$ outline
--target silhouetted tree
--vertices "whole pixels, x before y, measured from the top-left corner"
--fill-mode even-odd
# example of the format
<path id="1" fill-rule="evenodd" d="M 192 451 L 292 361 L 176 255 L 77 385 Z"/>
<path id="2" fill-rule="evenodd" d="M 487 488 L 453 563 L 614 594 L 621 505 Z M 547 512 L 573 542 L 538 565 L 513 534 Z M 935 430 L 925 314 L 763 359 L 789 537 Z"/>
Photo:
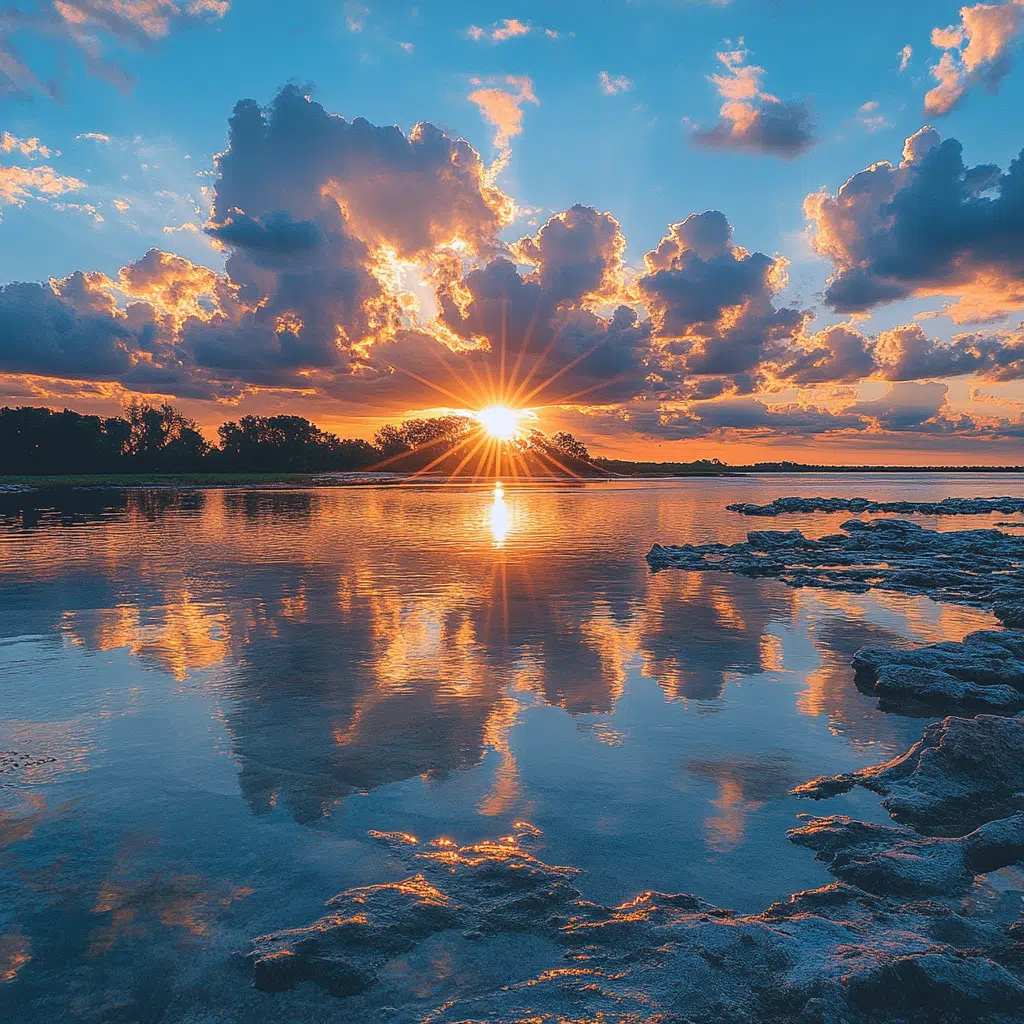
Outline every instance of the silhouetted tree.
<path id="1" fill-rule="evenodd" d="M 125 406 L 125 417 L 129 425 L 128 450 L 138 469 L 146 471 L 177 471 L 200 468 L 204 457 L 210 452 L 210 446 L 199 430 L 197 424 L 168 403 L 157 407 L 138 401 L 132 401 Z"/>
<path id="2" fill-rule="evenodd" d="M 409 446 L 402 434 L 400 429 L 391 424 L 386 424 L 374 434 L 374 444 L 384 458 L 392 458 L 409 450 Z"/>
<path id="3" fill-rule="evenodd" d="M 320 471 L 364 468 L 378 460 L 381 454 L 366 441 L 355 439 L 340 440 L 336 435 L 322 430 L 303 417 L 283 415 L 268 417 L 248 415 L 237 422 L 226 422 L 217 431 L 221 440 L 221 458 L 226 468 L 255 472 Z"/>
<path id="4" fill-rule="evenodd" d="M 5 407 L 0 410 L 0 474 L 37 475 L 112 471 L 126 452 L 130 427 L 125 420 L 115 417 L 104 419 L 67 410 L 56 412 L 47 408 L 20 407 L 15 409 Z"/>
<path id="5" fill-rule="evenodd" d="M 581 461 L 589 461 L 590 455 L 585 443 L 567 431 L 559 431 L 548 437 L 548 447 L 553 451 Z"/>

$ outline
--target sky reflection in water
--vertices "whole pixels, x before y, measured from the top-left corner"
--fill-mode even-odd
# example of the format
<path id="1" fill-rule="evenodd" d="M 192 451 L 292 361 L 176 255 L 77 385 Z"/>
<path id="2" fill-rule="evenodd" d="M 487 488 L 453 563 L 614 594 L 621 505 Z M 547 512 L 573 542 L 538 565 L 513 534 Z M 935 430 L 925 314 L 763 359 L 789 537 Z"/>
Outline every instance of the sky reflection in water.
<path id="1" fill-rule="evenodd" d="M 256 934 L 319 916 L 324 899 L 350 886 L 401 876 L 401 867 L 366 834 L 372 828 L 471 842 L 503 834 L 520 818 L 542 829 L 538 856 L 585 869 L 578 883 L 587 896 L 608 903 L 645 889 L 691 892 L 725 906 L 754 911 L 787 893 L 829 881 L 822 867 L 784 838 L 802 806 L 787 795 L 792 786 L 818 774 L 851 769 L 902 751 L 920 736 L 922 721 L 883 714 L 851 685 L 850 657 L 861 644 L 954 639 L 993 623 L 985 612 L 892 595 L 857 596 L 787 589 L 776 582 L 678 572 L 651 576 L 642 558 L 651 542 L 737 540 L 754 527 L 833 532 L 846 515 L 797 517 L 760 525 L 723 511 L 732 500 L 765 501 L 785 493 L 929 498 L 1014 491 L 1014 478 L 843 477 L 574 486 L 362 488 L 307 491 L 77 492 L 59 502 L 6 495 L 0 523 L 0 750 L 31 756 L 0 765 L 0 1013 L 27 1021 L 57 1020 L 73 1004 L 75 1020 L 157 1020 L 179 1001 L 244 1006 L 270 1020 L 290 1020 L 298 1005 L 332 1013 L 328 997 L 311 993 L 263 1004 L 232 954 Z M 833 802 L 832 809 L 886 821 L 874 797 L 860 791 Z M 937 523 L 944 530 L 980 524 L 959 517 Z"/>

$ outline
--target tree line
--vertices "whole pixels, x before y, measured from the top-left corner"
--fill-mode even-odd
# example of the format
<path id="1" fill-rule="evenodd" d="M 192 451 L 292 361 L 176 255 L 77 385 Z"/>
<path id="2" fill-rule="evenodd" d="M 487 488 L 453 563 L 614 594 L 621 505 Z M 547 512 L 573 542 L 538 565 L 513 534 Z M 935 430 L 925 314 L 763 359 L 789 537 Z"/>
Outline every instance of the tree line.
<path id="1" fill-rule="evenodd" d="M 402 471 L 420 470 L 447 452 L 466 448 L 481 432 L 475 418 L 456 414 L 430 418 L 415 418 L 382 427 L 372 440 L 341 438 L 296 415 L 248 416 L 222 424 L 217 431 L 217 443 L 208 442 L 195 422 L 173 406 L 131 402 L 119 416 L 105 417 L 39 407 L 0 408 L 0 476 L 215 472 L 262 473 L 353 471 L 377 467 Z M 542 453 L 550 460 L 584 464 L 590 461 L 585 443 L 563 431 L 549 436 L 532 430 L 512 444 L 523 453 Z"/>

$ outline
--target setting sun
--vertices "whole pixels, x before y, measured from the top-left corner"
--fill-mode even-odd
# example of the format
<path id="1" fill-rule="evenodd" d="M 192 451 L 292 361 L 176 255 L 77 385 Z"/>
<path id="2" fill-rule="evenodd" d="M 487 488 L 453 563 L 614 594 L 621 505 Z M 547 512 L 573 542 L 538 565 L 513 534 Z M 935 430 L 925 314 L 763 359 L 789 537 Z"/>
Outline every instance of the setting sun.
<path id="1" fill-rule="evenodd" d="M 478 411 L 475 415 L 485 432 L 493 438 L 503 441 L 510 441 L 518 432 L 522 412 L 500 405 L 494 405 Z"/>

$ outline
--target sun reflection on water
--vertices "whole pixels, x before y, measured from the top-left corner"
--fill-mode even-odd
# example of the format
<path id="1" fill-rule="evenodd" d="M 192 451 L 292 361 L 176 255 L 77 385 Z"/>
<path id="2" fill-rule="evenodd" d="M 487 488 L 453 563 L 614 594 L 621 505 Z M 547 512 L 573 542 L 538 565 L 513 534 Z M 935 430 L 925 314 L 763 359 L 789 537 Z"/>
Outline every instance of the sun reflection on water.
<path id="1" fill-rule="evenodd" d="M 493 500 L 489 510 L 488 520 L 495 547 L 503 547 L 511 528 L 511 520 L 510 511 L 505 499 L 503 487 L 500 481 L 495 484 Z"/>

